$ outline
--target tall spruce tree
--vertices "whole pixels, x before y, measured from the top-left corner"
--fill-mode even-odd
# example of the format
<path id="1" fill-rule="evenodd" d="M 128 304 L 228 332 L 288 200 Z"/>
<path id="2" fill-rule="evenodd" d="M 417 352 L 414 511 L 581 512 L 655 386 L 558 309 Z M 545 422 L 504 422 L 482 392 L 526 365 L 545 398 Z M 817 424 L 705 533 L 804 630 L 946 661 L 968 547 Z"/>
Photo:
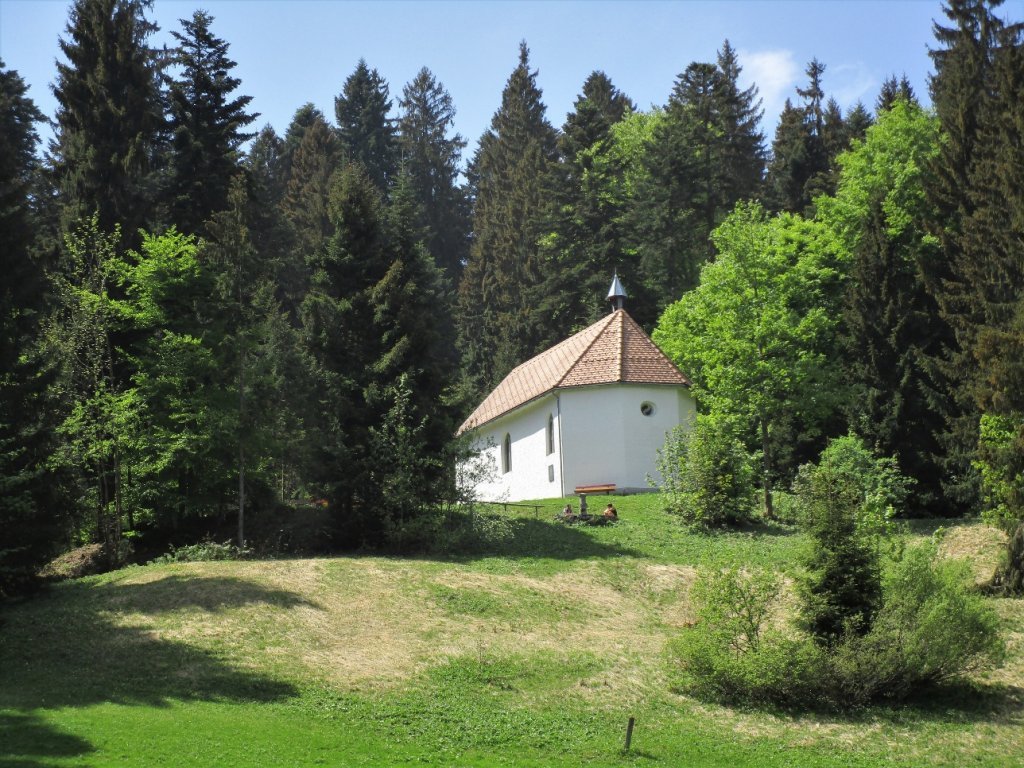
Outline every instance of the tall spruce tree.
<path id="1" fill-rule="evenodd" d="M 548 318 L 545 322 L 546 343 L 554 343 L 566 337 L 569 333 L 593 322 L 608 309 L 605 294 L 612 271 L 626 266 L 627 259 L 620 220 L 624 208 L 607 193 L 605 180 L 596 176 L 595 167 L 607 165 L 612 144 L 611 128 L 636 108 L 631 100 L 617 89 L 605 73 L 596 70 L 587 78 L 559 137 L 560 164 L 553 167 L 552 193 L 553 205 L 551 231 L 543 238 L 543 254 L 547 265 L 539 305 Z"/>
<path id="2" fill-rule="evenodd" d="M 1020 97 L 1024 89 L 1024 23 L 1010 23 L 996 29 L 990 75 L 988 110 L 979 127 L 976 160 L 970 174 L 970 201 L 975 207 L 963 226 L 962 246 L 966 264 L 958 271 L 968 279 L 986 279 L 984 286 L 969 286 L 981 311 L 973 316 L 981 320 L 974 334 L 972 357 L 980 364 L 973 399 L 981 411 L 978 458 L 974 466 L 980 468 L 983 510 L 987 519 L 1002 526 L 1009 535 L 1005 561 L 995 579 L 995 585 L 1007 594 L 1024 594 L 1024 459 L 1024 346 L 1024 161 L 1020 150 L 1024 136 L 1024 106 Z M 969 338 L 962 331 L 957 338 Z"/>
<path id="3" fill-rule="evenodd" d="M 740 199 L 752 197 L 760 184 L 764 160 L 763 138 L 756 127 L 760 116 L 756 88 L 740 89 L 738 82 L 740 70 L 735 53 L 726 40 L 715 64 L 693 62 L 678 76 L 665 111 L 667 116 L 656 132 L 647 154 L 646 189 L 638 195 L 632 217 L 633 237 L 640 255 L 644 281 L 661 309 L 696 284 L 700 267 L 714 255 L 710 234 Z"/>
<path id="4" fill-rule="evenodd" d="M 456 285 L 468 254 L 469 234 L 468 204 L 458 182 L 462 151 L 467 144 L 459 134 L 449 135 L 454 122 L 455 109 L 450 95 L 425 66 L 405 88 L 399 102 L 401 113 L 397 122 L 397 145 L 401 160 L 401 172 L 408 174 L 408 180 L 414 193 L 428 251 L 450 281 Z"/>
<path id="5" fill-rule="evenodd" d="M 379 190 L 359 164 L 346 164 L 335 177 L 331 190 L 329 214 L 333 231 L 326 246 L 308 255 L 313 270 L 310 287 L 302 304 L 303 337 L 319 378 L 317 390 L 320 412 L 312 430 L 313 478 L 330 502 L 333 513 L 336 541 L 344 547 L 377 542 L 382 534 L 382 522 L 371 508 L 376 497 L 368 452 L 370 444 L 369 431 L 375 420 L 365 405 L 366 374 L 377 361 L 379 345 L 372 332 L 374 321 L 368 290 L 385 276 L 389 263 L 383 225 L 384 212 Z"/>
<path id="6" fill-rule="evenodd" d="M 137 229 L 147 224 L 151 216 L 155 185 L 151 172 L 159 136 L 163 125 L 156 53 L 146 42 L 157 27 L 144 17 L 151 0 L 76 0 L 71 10 L 65 37 L 59 42 L 66 61 L 57 63 L 57 78 L 52 90 L 57 102 L 55 139 L 50 143 L 50 156 L 60 201 L 62 229 L 68 232 L 75 222 L 97 213 L 100 231 L 111 231 L 120 224 L 122 236 L 127 242 L 135 242 Z"/>
<path id="7" fill-rule="evenodd" d="M 536 311 L 536 287 L 542 280 L 538 241 L 548 214 L 548 189 L 549 169 L 557 160 L 557 134 L 547 120 L 541 92 L 536 83 L 536 72 L 529 69 L 529 52 L 525 42 L 520 45 L 519 62 L 503 90 L 501 107 L 494 115 L 489 129 L 482 135 L 469 172 L 475 188 L 474 235 L 468 262 L 461 278 L 458 317 L 459 343 L 469 390 L 479 395 L 497 383 L 509 370 L 538 351 L 544 329 Z"/>
<path id="8" fill-rule="evenodd" d="M 313 104 L 308 102 L 296 110 L 287 128 L 283 141 L 284 145 L 282 151 L 284 170 L 284 175 L 286 182 L 290 174 L 291 163 L 307 129 L 315 122 L 322 122 L 327 124 L 327 117 Z"/>
<path id="9" fill-rule="evenodd" d="M 408 172 L 402 172 L 396 181 L 384 222 L 388 265 L 384 275 L 367 289 L 374 324 L 369 330 L 377 347 L 363 387 L 365 406 L 373 416 L 368 454 L 375 508 L 384 525 L 383 536 L 390 543 L 403 548 L 423 542 L 417 535 L 416 521 L 436 510 L 443 492 L 445 450 L 456 425 L 450 408 L 445 406 L 453 369 L 447 358 L 448 340 L 443 333 L 451 326 L 449 293 L 443 275 L 426 248 L 414 183 Z"/>
<path id="10" fill-rule="evenodd" d="M 60 506 L 50 502 L 43 468 L 50 443 L 40 415 L 42 389 L 36 366 L 27 363 L 29 347 L 37 332 L 36 318 L 43 305 L 44 279 L 32 247 L 35 222 L 30 200 L 34 176 L 39 171 L 34 149 L 39 140 L 34 124 L 45 119 L 27 94 L 27 86 L 17 72 L 6 68 L 0 59 L 0 243 L 0 270 L 5 277 L 0 292 L 0 526 L 4 531 L 4 541 L 0 548 L 0 599 L 27 586 L 41 561 L 52 552 L 59 537 L 58 516 L 52 512 Z"/>
<path id="11" fill-rule="evenodd" d="M 931 81 L 932 98 L 945 138 L 933 166 L 932 182 L 926 191 L 937 211 L 931 227 L 941 242 L 942 258 L 928 264 L 929 286 L 953 335 L 943 354 L 932 357 L 933 376 L 938 383 L 937 402 L 945 409 L 946 427 L 942 436 L 947 498 L 966 512 L 977 502 L 979 489 L 975 463 L 984 386 L 975 355 L 980 331 L 987 327 L 998 329 L 1007 322 L 1012 301 L 1020 285 L 1020 266 L 1014 264 L 1015 253 L 998 248 L 999 228 L 985 222 L 1004 218 L 997 210 L 1006 204 L 981 191 L 990 185 L 994 167 L 985 158 L 998 151 L 999 140 L 986 133 L 987 127 L 1000 124 L 1016 94 L 999 93 L 994 87 L 994 64 L 1002 36 L 1019 37 L 1021 24 L 1005 25 L 993 12 L 1000 3 L 983 0 L 952 0 L 943 11 L 953 26 L 934 25 L 938 48 L 931 52 L 937 70 Z"/>
<path id="12" fill-rule="evenodd" d="M 936 120 L 909 102 L 897 101 L 868 131 L 865 140 L 840 158 L 841 172 L 835 197 L 819 199 L 818 218 L 833 227 L 851 255 L 844 316 L 845 374 L 854 391 L 846 409 L 851 427 L 882 455 L 897 456 L 901 470 L 918 483 L 910 507 L 918 514 L 930 515 L 947 513 L 941 486 L 941 470 L 936 464 L 936 433 L 941 427 L 941 415 L 934 410 L 930 393 L 936 386 L 927 371 L 926 358 L 939 352 L 947 332 L 922 278 L 924 266 L 939 255 L 934 239 L 928 236 L 922 224 L 933 214 L 924 194 L 930 160 L 939 152 L 939 128 Z"/>
<path id="13" fill-rule="evenodd" d="M 763 114 L 756 84 L 742 90 L 738 84 L 742 70 L 735 50 L 726 39 L 717 55 L 717 65 L 720 75 L 716 97 L 721 135 L 720 161 L 722 169 L 719 181 L 722 207 L 728 211 L 739 201 L 754 199 L 762 186 L 767 156 L 765 138 L 759 127 Z"/>
<path id="14" fill-rule="evenodd" d="M 772 159 L 768 166 L 765 197 L 770 210 L 803 213 L 811 211 L 814 196 L 833 191 L 834 185 L 830 183 L 830 156 L 826 141 L 826 104 L 822 81 L 825 65 L 814 58 L 805 69 L 808 80 L 807 87 L 796 89 L 803 105 L 795 108 L 787 99 L 775 136 Z"/>
<path id="15" fill-rule="evenodd" d="M 397 161 L 395 134 L 395 127 L 388 115 L 392 104 L 387 83 L 376 69 L 370 69 L 364 59 L 360 59 L 354 71 L 345 81 L 342 92 L 335 100 L 335 112 L 341 149 L 348 161 L 360 164 L 377 187 L 385 194 L 395 176 Z"/>
<path id="16" fill-rule="evenodd" d="M 340 161 L 340 150 L 334 133 L 322 117 L 314 120 L 302 133 L 301 141 L 291 158 L 290 168 L 281 207 L 283 214 L 293 228 L 298 261 L 310 259 L 323 248 L 333 229 L 329 213 L 329 199 L 333 175 Z"/>
<path id="17" fill-rule="evenodd" d="M 178 44 L 172 60 L 180 69 L 176 77 L 167 78 L 172 143 L 168 197 L 170 221 L 182 232 L 202 233 L 202 223 L 212 214 L 226 208 L 229 188 L 242 160 L 241 145 L 256 135 L 242 132 L 258 115 L 245 112 L 252 96 L 232 96 L 241 82 L 230 74 L 236 65 L 227 55 L 229 44 L 211 33 L 213 17 L 204 11 L 196 11 L 190 19 L 180 19 L 183 32 L 171 32 Z"/>

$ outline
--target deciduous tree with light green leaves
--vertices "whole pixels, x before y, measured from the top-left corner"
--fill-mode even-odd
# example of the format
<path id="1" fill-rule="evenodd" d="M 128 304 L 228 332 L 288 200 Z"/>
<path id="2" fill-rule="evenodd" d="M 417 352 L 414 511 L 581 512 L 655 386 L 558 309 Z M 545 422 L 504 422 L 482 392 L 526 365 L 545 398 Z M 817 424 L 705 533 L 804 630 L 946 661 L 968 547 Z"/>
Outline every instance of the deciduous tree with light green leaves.
<path id="1" fill-rule="evenodd" d="M 834 354 L 843 276 L 843 251 L 829 228 L 787 213 L 770 219 L 758 204 L 741 203 L 712 235 L 719 257 L 702 268 L 699 285 L 665 311 L 652 338 L 692 378 L 701 409 L 736 419 L 749 446 L 759 448 L 765 515 L 773 517 L 772 488 L 776 478 L 790 470 L 802 447 L 819 444 L 843 391 Z"/>

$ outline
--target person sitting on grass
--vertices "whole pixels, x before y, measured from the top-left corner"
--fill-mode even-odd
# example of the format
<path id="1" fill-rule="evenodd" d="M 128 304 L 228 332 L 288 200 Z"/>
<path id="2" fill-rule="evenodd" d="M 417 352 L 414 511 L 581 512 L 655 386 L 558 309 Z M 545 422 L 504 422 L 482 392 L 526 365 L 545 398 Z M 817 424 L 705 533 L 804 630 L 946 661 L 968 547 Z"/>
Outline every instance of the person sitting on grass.
<path id="1" fill-rule="evenodd" d="M 603 513 L 603 517 L 608 521 L 617 521 L 618 519 L 617 511 L 613 504 L 609 502 L 606 507 Z"/>
<path id="2" fill-rule="evenodd" d="M 559 519 L 563 522 L 570 523 L 576 522 L 578 518 L 576 514 L 575 515 L 571 504 L 566 504 Z"/>

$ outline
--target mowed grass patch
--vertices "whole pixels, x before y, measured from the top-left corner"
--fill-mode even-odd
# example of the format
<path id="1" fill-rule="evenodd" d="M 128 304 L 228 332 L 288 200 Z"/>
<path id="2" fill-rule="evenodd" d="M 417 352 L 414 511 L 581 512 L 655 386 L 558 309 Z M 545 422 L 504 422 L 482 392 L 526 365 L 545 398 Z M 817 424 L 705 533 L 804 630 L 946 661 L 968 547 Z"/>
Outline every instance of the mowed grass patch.
<path id="1" fill-rule="evenodd" d="M 491 570 L 528 568 L 541 573 L 558 570 L 574 559 L 614 561 L 625 557 L 668 564 L 716 567 L 735 565 L 757 566 L 789 571 L 795 567 L 806 540 L 795 526 L 754 522 L 738 529 L 703 531 L 688 528 L 676 517 L 665 512 L 662 495 L 652 493 L 627 496 L 596 496 L 588 498 L 588 508 L 592 514 L 600 514 L 606 503 L 612 502 L 619 513 L 619 522 L 610 525 L 594 526 L 582 524 L 567 525 L 556 519 L 564 506 L 571 503 L 578 512 L 578 497 L 547 499 L 515 505 L 479 505 L 480 510 L 505 516 L 520 523 L 530 533 L 523 542 L 514 537 L 473 559 Z"/>

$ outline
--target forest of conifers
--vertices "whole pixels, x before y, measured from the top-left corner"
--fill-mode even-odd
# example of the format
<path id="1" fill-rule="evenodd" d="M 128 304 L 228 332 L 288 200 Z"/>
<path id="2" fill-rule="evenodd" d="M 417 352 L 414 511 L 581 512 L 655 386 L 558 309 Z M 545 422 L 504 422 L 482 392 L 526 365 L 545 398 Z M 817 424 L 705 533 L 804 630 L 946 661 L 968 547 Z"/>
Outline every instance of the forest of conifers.
<path id="1" fill-rule="evenodd" d="M 742 89 L 737 52 L 724 40 L 715 61 L 688 64 L 661 107 L 642 111 L 599 70 L 588 77 L 563 127 L 552 126 L 524 42 L 490 125 L 470 154 L 452 128 L 456 105 L 427 67 L 392 98 L 389 84 L 364 60 L 343 83 L 332 116 L 302 104 L 281 136 L 269 125 L 259 130 L 214 19 L 201 10 L 180 22 L 175 50 L 151 48 L 147 0 L 75 0 L 62 38 L 55 80 L 56 115 L 41 115 L 17 72 L 0 62 L 0 260 L 0 594 L 53 555 L 86 542 L 100 542 L 115 563 L 133 540 L 154 549 L 231 529 L 245 539 L 246 524 L 317 501 L 329 523 L 315 534 L 332 548 L 415 546 L 443 505 L 457 499 L 455 426 L 513 366 L 598 319 L 615 269 L 630 291 L 629 311 L 692 379 L 700 409 L 729 420 L 759 461 L 766 502 L 833 438 L 853 432 L 915 482 L 910 515 L 983 514 L 1012 527 L 1024 518 L 1024 27 L 993 0 L 951 0 L 937 9 L 929 106 L 896 73 L 872 103 L 844 111 L 821 88 L 825 64 L 815 59 L 767 138 L 756 86 Z M 41 148 L 35 124 L 52 118 L 54 139 Z"/>

